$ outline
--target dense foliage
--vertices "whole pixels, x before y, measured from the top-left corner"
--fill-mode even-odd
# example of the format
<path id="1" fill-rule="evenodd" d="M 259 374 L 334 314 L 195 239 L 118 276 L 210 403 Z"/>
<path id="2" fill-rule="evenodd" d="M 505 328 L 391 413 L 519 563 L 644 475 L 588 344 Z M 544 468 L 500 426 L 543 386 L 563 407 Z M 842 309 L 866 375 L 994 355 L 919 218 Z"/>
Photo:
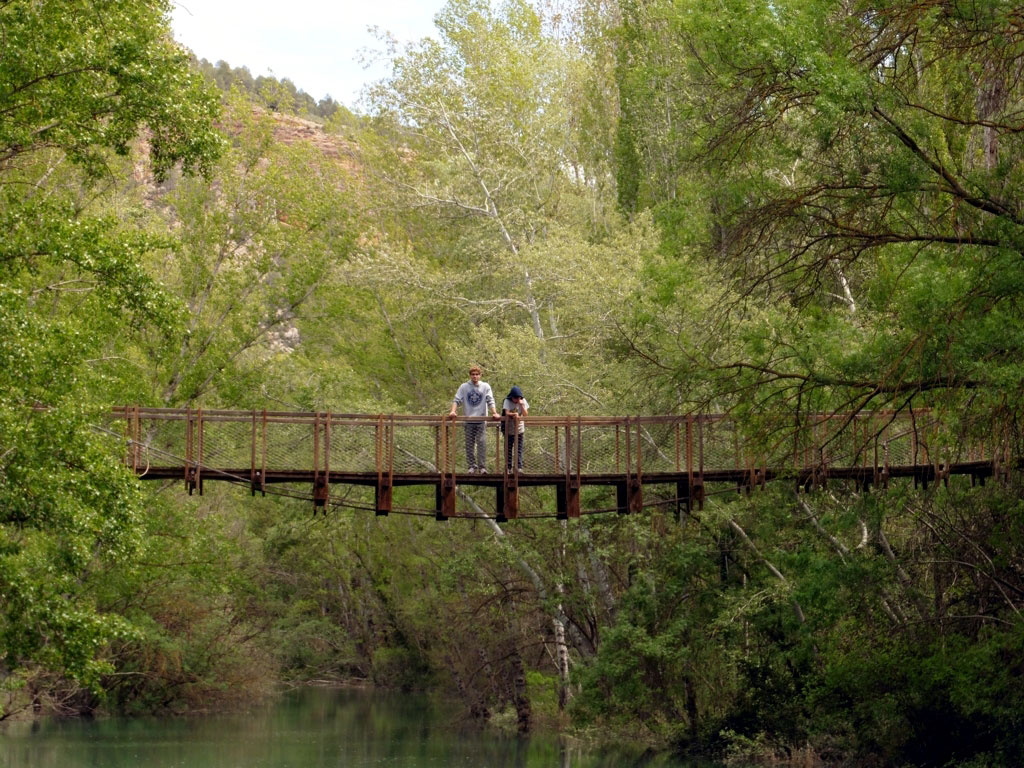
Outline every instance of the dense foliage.
<path id="1" fill-rule="evenodd" d="M 437 18 L 437 35 L 396 52 L 391 75 L 368 91 L 369 114 L 355 118 L 328 98 L 317 105 L 294 84 L 192 59 L 170 41 L 164 0 L 50 3 L 0 2 L 0 225 L 0 718 L 36 711 L 193 712 L 265 695 L 278 680 L 354 680 L 444 692 L 464 716 L 518 730 L 549 727 L 741 760 L 801 755 L 851 763 L 1011 765 L 1024 750 L 1024 515 L 1018 478 L 974 488 L 962 478 L 925 489 L 894 481 L 887 490 L 834 483 L 807 493 L 784 481 L 748 496 L 720 487 L 688 514 L 592 515 L 578 521 L 448 522 L 335 508 L 326 517 L 285 496 L 254 497 L 209 482 L 202 497 L 132 478 L 104 414 L 115 404 L 442 414 L 470 361 L 482 364 L 496 391 L 520 384 L 537 414 L 731 411 L 763 447 L 797 439 L 813 412 L 931 406 L 942 421 L 931 448 L 952 456 L 977 435 L 997 435 L 1019 456 L 1021 369 L 1021 15 L 1011 3 L 676 2 L 672 0 L 582 0 L 541 9 L 525 1 L 451 0 Z M 431 506 L 417 489 L 395 489 L 398 506 Z M 460 505 L 489 511 L 494 498 L 463 489 Z M 522 493 L 527 511 L 552 506 L 544 491 Z M 601 490 L 587 490 L 586 508 L 612 506 Z M 354 506 L 367 500 L 359 489 L 338 490 Z"/>
<path id="2" fill-rule="evenodd" d="M 1019 453 L 1021 286 L 1021 80 L 1024 45 L 1019 8 L 1012 3 L 731 3 L 624 2 L 616 37 L 622 113 L 616 141 L 620 201 L 627 210 L 654 209 L 662 236 L 662 255 L 648 270 L 643 307 L 634 323 L 635 345 L 663 372 L 663 402 L 729 408 L 767 443 L 798 430 L 810 412 L 931 406 L 947 430 L 930 447 L 956 456 L 975 435 L 1000 435 Z M 800 612 L 795 622 L 780 603 L 748 612 L 763 648 L 740 654 L 735 669 L 742 686 L 724 720 L 729 733 L 818 748 L 929 765 L 973 759 L 1010 764 L 1021 751 L 1019 718 L 1021 567 L 1020 511 L 1016 493 L 951 491 L 926 494 L 780 500 L 740 525 L 757 529 L 758 550 L 776 563 Z M 759 575 L 751 573 L 743 592 L 758 588 Z M 687 304 L 694 291 L 717 298 Z"/>
<path id="3" fill-rule="evenodd" d="M 116 211 L 102 188 L 118 181 L 130 143 L 145 129 L 153 174 L 162 177 L 173 168 L 208 170 L 223 141 L 210 125 L 218 106 L 166 33 L 167 3 L 110 2 L 4 3 L 0 8 L 5 51 L 0 58 L 0 226 L 3 230 L 0 294 L 0 541 L 0 628 L 4 690 L 15 690 L 28 681 L 33 703 L 53 692 L 38 684 L 32 670 L 64 676 L 96 690 L 100 675 L 111 668 L 104 660 L 104 647 L 132 633 L 129 621 L 98 604 L 95 575 L 107 569 L 131 568 L 144 544 L 140 522 L 146 504 L 134 482 L 112 461 L 114 446 L 87 426 L 123 388 L 112 341 L 145 325 L 158 334 L 170 332 L 176 322 L 174 304 L 144 267 L 145 255 L 171 245 L 165 233 L 152 232 L 135 224 L 131 211 Z"/>

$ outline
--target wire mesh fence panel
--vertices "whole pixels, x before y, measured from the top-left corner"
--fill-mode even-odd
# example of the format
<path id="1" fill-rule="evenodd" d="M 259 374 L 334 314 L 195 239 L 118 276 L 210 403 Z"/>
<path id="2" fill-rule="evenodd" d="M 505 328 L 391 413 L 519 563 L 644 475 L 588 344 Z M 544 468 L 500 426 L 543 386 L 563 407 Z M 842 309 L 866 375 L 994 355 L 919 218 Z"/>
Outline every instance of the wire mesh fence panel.
<path id="1" fill-rule="evenodd" d="M 855 456 L 858 466 L 867 467 L 877 467 L 880 461 L 880 435 L 884 428 L 885 424 L 884 418 L 880 418 L 876 414 L 867 413 L 858 415 L 854 422 L 855 427 L 857 431 L 856 452 Z"/>
<path id="2" fill-rule="evenodd" d="M 545 440 L 547 430 L 537 427 L 530 428 L 524 427 L 521 437 L 516 424 L 512 422 L 507 425 L 498 424 L 495 428 L 494 436 L 496 441 L 491 451 L 495 462 L 494 469 L 499 472 L 506 468 L 511 471 L 518 465 L 522 472 L 541 472 L 545 466 L 545 457 L 550 458 L 551 444 Z"/>
<path id="3" fill-rule="evenodd" d="M 447 470 L 465 474 L 472 468 L 482 467 L 490 472 L 496 472 L 498 465 L 497 452 L 500 446 L 500 437 L 497 421 L 481 421 L 477 422 L 458 420 L 448 425 L 448 463 Z"/>
<path id="4" fill-rule="evenodd" d="M 486 461 L 483 466 L 488 472 L 500 473 L 506 458 L 506 433 L 502 433 L 500 423 L 495 421 L 485 422 L 485 451 Z M 516 433 L 513 425 L 511 432 Z"/>
<path id="5" fill-rule="evenodd" d="M 754 464 L 759 462 L 763 468 L 771 468 L 780 473 L 787 474 L 798 467 L 799 463 L 796 448 L 799 444 L 799 436 L 792 427 L 778 429 L 757 441 L 759 449 L 750 451 L 751 455 L 756 457 Z"/>
<path id="6" fill-rule="evenodd" d="M 932 430 L 928 444 L 933 462 L 947 465 L 961 463 L 991 461 L 1005 451 L 1008 435 L 1000 433 L 998 429 L 993 431 L 991 422 L 987 420 L 981 421 L 965 415 L 961 418 L 934 418 L 931 423 Z"/>
<path id="7" fill-rule="evenodd" d="M 580 472 L 584 474 L 610 473 L 625 470 L 625 431 L 622 426 L 610 420 L 605 423 L 587 424 L 573 420 L 550 419 L 531 421 L 527 426 L 523 435 L 523 471 L 529 473 L 562 474 Z M 505 436 L 506 447 L 514 448 L 514 441 Z M 507 456 L 503 447 L 501 456 Z"/>
<path id="8" fill-rule="evenodd" d="M 855 468 L 873 466 L 875 459 L 876 433 L 867 419 L 844 414 L 818 415 L 812 414 L 805 417 L 792 433 L 791 442 L 791 454 L 787 462 L 797 471 L 817 471 L 832 467 Z M 774 455 L 767 460 L 774 466 L 779 459 Z"/>
<path id="9" fill-rule="evenodd" d="M 304 422 L 268 420 L 267 427 L 267 470 L 311 470 L 313 466 L 313 425 L 311 421 Z"/>
<path id="10" fill-rule="evenodd" d="M 959 425 L 960 429 L 948 435 L 947 446 L 947 459 L 950 463 L 991 461 L 1005 458 L 1010 451 L 1011 437 L 1008 431 L 997 428 L 993 430 L 991 422 L 986 419 L 986 421 L 968 420 Z"/>
<path id="11" fill-rule="evenodd" d="M 642 421 L 638 425 L 636 435 L 639 461 L 643 472 L 675 472 L 683 460 L 677 454 L 677 434 L 676 423 L 662 420 L 654 421 Z"/>
<path id="12" fill-rule="evenodd" d="M 187 452 L 186 435 L 186 421 L 175 421 L 163 419 L 146 418 L 141 420 L 140 441 L 149 451 L 149 459 L 152 464 L 158 466 L 170 466 L 183 464 Z"/>
<path id="13" fill-rule="evenodd" d="M 401 473 L 430 473 L 439 472 L 440 430 L 440 426 L 431 424 L 399 424 L 394 428 L 394 471 Z"/>
<path id="14" fill-rule="evenodd" d="M 496 448 L 493 452 L 496 462 L 495 469 L 500 472 L 504 466 L 510 471 L 518 466 L 522 472 L 526 472 L 529 466 L 533 472 L 540 471 L 534 467 L 541 465 L 537 456 L 543 456 L 543 452 L 538 455 L 538 448 L 542 448 L 542 441 L 532 440 L 535 431 L 537 438 L 543 438 L 543 430 L 532 430 L 524 428 L 521 437 L 515 422 L 504 426 L 499 424 L 495 432 Z M 528 447 L 533 449 L 532 453 L 527 451 Z"/>
<path id="15" fill-rule="evenodd" d="M 883 463 L 889 466 L 911 466 L 916 464 L 919 457 L 923 458 L 925 451 L 922 450 L 921 435 L 917 425 L 904 419 L 893 421 L 888 428 L 886 437 L 883 443 Z"/>
<path id="16" fill-rule="evenodd" d="M 531 423 L 526 425 L 524 433 L 523 467 L 525 471 L 537 473 L 564 473 L 566 465 L 566 452 L 565 429 L 563 425 L 542 423 L 536 425 Z"/>
<path id="17" fill-rule="evenodd" d="M 332 420 L 330 430 L 330 460 L 329 465 L 332 471 L 357 472 L 377 472 L 378 440 L 383 438 L 381 424 L 367 420 Z"/>
<path id="18" fill-rule="evenodd" d="M 579 467 L 581 474 L 605 474 L 622 472 L 624 464 L 624 429 L 618 424 L 606 424 L 580 427 L 580 439 L 581 445 Z M 574 459 L 573 467 L 577 466 Z"/>
<path id="19" fill-rule="evenodd" d="M 565 471 L 566 453 L 564 425 L 542 423 L 538 424 L 531 423 L 526 425 L 523 435 L 523 471 L 527 472 L 551 474 Z M 514 444 L 509 437 L 505 437 L 506 444 L 503 455 L 507 456 Z"/>
<path id="20" fill-rule="evenodd" d="M 202 448 L 202 464 L 208 466 L 239 469 L 249 467 L 251 462 L 252 424 L 243 422 L 219 420 L 215 418 L 204 418 L 202 422 L 201 444 Z M 192 451 L 195 459 L 200 457 L 196 446 Z"/>
<path id="21" fill-rule="evenodd" d="M 715 470 L 729 470 L 739 468 L 738 456 L 739 436 L 735 422 L 722 419 L 708 418 L 702 420 L 700 429 L 701 437 L 700 457 L 702 461 L 704 471 Z"/>
<path id="22" fill-rule="evenodd" d="M 828 416 L 819 422 L 819 433 L 821 441 L 821 453 L 824 463 L 831 467 L 851 467 L 856 466 L 856 460 L 859 454 L 856 431 L 856 423 L 844 416 Z"/>

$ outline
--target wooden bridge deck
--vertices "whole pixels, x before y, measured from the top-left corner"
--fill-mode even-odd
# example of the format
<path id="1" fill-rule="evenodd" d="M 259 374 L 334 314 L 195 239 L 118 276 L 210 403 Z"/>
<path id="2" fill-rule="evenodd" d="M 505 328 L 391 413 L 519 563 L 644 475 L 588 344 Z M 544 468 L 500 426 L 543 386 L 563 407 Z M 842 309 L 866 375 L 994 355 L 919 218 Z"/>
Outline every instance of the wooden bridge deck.
<path id="1" fill-rule="evenodd" d="M 831 479 L 854 481 L 862 487 L 884 486 L 893 478 L 911 478 L 926 485 L 956 475 L 970 475 L 972 482 L 1004 476 L 1010 461 L 1006 442 L 993 437 L 950 440 L 927 411 L 814 415 L 779 437 L 775 448 L 753 450 L 735 421 L 723 415 L 619 417 L 531 417 L 527 424 L 522 471 L 506 470 L 514 443 L 506 440 L 497 421 L 487 421 L 488 474 L 467 474 L 464 417 L 173 409 L 126 406 L 113 409 L 113 425 L 125 435 L 125 460 L 143 480 L 182 479 L 188 491 L 202 493 L 204 481 L 247 483 L 254 494 L 280 483 L 305 487 L 316 507 L 332 504 L 331 487 L 341 485 L 373 487 L 376 514 L 392 512 L 392 489 L 402 486 L 434 486 L 436 518 L 457 517 L 457 488 L 495 487 L 498 521 L 519 516 L 519 488 L 554 487 L 558 518 L 579 517 L 581 487 L 606 486 L 616 489 L 616 510 L 626 513 L 644 509 L 644 486 L 671 485 L 678 505 L 703 505 L 707 484 L 730 484 L 743 491 L 783 477 L 801 486 L 814 487 Z"/>

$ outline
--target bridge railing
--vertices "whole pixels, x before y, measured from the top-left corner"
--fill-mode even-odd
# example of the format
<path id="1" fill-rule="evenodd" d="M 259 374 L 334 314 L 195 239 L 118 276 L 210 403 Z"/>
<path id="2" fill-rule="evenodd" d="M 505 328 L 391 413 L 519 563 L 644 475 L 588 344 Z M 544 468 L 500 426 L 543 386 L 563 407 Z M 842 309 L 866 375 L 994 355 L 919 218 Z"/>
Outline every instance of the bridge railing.
<path id="1" fill-rule="evenodd" d="M 1005 441 L 998 436 L 968 438 L 944 433 L 930 411 L 808 415 L 801 422 L 749 441 L 737 421 L 722 415 L 615 417 L 530 417 L 526 423 L 524 472 L 541 474 L 620 475 L 685 472 L 697 476 L 716 471 L 748 472 L 753 480 L 766 471 L 827 472 L 830 467 L 872 468 L 877 475 L 896 467 L 931 465 L 940 468 L 959 461 L 1005 461 Z M 426 474 L 466 472 L 465 419 L 434 416 L 153 408 L 124 406 L 113 409 L 112 420 L 127 438 L 126 461 L 141 473 L 147 467 L 216 468 L 249 477 L 258 472 L 297 472 Z M 487 420 L 488 471 L 500 474 L 506 465 L 506 443 L 497 421 Z"/>

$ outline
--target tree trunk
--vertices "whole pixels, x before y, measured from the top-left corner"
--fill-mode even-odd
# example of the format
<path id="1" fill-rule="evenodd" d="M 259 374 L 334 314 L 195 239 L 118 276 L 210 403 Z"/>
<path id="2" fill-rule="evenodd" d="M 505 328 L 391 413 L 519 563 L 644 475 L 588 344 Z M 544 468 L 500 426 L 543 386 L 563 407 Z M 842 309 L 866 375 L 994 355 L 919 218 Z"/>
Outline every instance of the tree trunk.
<path id="1" fill-rule="evenodd" d="M 518 646 L 513 642 L 509 657 L 513 675 L 513 703 L 515 707 L 517 716 L 517 731 L 521 734 L 528 734 L 531 727 L 532 715 L 530 703 L 527 693 L 527 687 L 525 670 Z"/>

